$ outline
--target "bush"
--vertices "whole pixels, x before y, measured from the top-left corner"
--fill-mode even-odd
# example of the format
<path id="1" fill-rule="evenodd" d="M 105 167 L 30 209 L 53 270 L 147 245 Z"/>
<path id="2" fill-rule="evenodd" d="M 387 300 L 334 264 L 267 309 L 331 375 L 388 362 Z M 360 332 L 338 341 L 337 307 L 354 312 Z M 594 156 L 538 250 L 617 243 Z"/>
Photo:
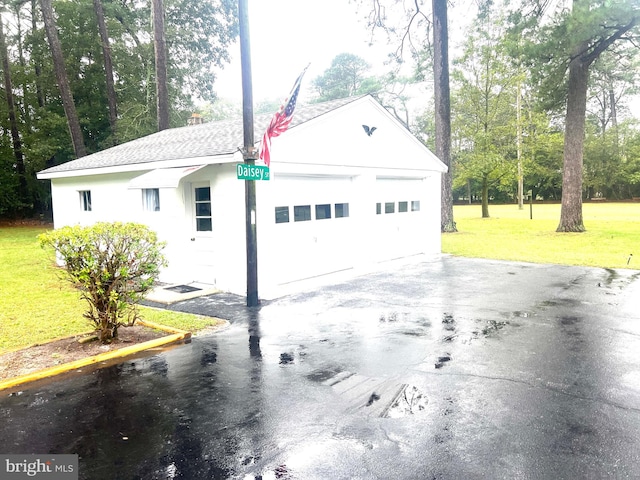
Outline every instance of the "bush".
<path id="1" fill-rule="evenodd" d="M 68 226 L 39 235 L 41 247 L 53 247 L 62 263 L 69 279 L 81 290 L 81 297 L 89 303 L 89 310 L 83 315 L 92 322 L 96 329 L 99 339 L 105 344 L 117 337 L 118 326 L 132 326 L 139 317 L 137 304 L 151 287 L 157 278 L 161 267 L 166 266 L 166 260 L 161 251 L 166 244 L 157 241 L 157 235 L 146 226 L 140 224 L 116 222 L 112 223 L 102 222 L 88 227 Z"/>

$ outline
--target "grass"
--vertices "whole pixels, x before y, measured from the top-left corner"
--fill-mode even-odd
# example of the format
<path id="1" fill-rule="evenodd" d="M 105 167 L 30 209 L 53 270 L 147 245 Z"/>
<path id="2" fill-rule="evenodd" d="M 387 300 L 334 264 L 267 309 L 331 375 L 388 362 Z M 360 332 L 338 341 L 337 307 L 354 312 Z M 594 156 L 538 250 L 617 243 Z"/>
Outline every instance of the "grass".
<path id="1" fill-rule="evenodd" d="M 460 233 L 442 235 L 442 252 L 460 256 L 506 260 L 590 266 L 608 268 L 640 268 L 640 203 L 586 203 L 583 210 L 586 233 L 555 233 L 560 217 L 560 204 L 533 204 L 533 219 L 529 218 L 529 204 L 522 211 L 515 205 L 489 205 L 490 218 L 482 219 L 480 205 L 454 206 L 454 217 Z M 0 227 L 0 353 L 36 343 L 91 330 L 91 325 L 82 316 L 85 306 L 73 287 L 61 277 L 61 271 L 53 265 L 51 253 L 40 249 L 36 236 L 45 229 L 36 227 Z M 144 319 L 190 331 L 196 331 L 214 323 L 210 318 L 158 309 L 142 308 Z"/>
<path id="2" fill-rule="evenodd" d="M 454 207 L 454 218 L 457 224 L 458 233 L 442 235 L 442 252 L 459 256 L 531 262 L 589 266 L 607 268 L 627 268 L 640 269 L 640 203 L 584 203 L 583 215 L 586 233 L 555 233 L 560 217 L 560 204 L 536 204 L 532 205 L 533 219 L 530 219 L 530 207 L 527 203 L 522 211 L 515 205 L 489 205 L 490 218 L 481 218 L 481 205 L 462 205 Z"/>
<path id="3" fill-rule="evenodd" d="M 41 249 L 37 241 L 37 235 L 46 230 L 40 227 L 0 227 L 0 353 L 65 336 L 77 334 L 92 330 L 92 324 L 82 316 L 87 303 L 80 299 L 77 291 L 63 278 L 61 270 L 54 265 L 51 252 Z M 217 323 L 212 318 L 158 309 L 142 307 L 141 312 L 144 319 L 161 324 L 190 331 L 195 331 Z"/>

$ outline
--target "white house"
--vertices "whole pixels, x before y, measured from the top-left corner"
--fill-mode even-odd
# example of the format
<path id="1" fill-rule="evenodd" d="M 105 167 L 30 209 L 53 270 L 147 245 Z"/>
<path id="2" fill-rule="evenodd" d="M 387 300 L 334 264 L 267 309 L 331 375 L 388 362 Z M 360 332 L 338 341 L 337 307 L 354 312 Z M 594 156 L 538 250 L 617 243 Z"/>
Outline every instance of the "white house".
<path id="1" fill-rule="evenodd" d="M 440 253 L 441 176 L 447 167 L 371 96 L 363 96 L 297 107 L 290 129 L 272 142 L 270 180 L 256 181 L 259 291 L 298 280 L 421 253 Z M 246 294 L 245 204 L 245 181 L 237 178 L 237 165 L 243 162 L 240 150 L 243 144 L 242 119 L 169 129 L 39 172 L 38 178 L 51 180 L 55 227 L 101 221 L 134 221 L 150 225 L 167 244 L 168 267 L 161 273 L 160 281 L 178 284 L 197 282 L 235 293 Z M 260 115 L 255 118 L 256 139 L 260 138 L 272 115 Z"/>

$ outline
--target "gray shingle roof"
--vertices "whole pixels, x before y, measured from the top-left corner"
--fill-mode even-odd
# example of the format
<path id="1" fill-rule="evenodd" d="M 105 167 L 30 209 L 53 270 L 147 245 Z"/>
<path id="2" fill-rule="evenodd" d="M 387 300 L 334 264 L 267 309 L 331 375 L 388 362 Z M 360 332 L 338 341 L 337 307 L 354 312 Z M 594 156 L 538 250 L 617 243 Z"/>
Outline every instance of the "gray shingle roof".
<path id="1" fill-rule="evenodd" d="M 243 146 L 243 131 L 242 118 L 169 129 L 145 136 L 66 163 L 43 170 L 39 174 L 61 173 L 95 168 L 112 167 L 185 158 L 193 158 L 231 154 Z M 361 98 L 360 96 L 303 106 L 297 106 L 290 128 L 306 122 Z M 254 141 L 259 142 L 273 115 L 273 113 L 254 116 Z"/>

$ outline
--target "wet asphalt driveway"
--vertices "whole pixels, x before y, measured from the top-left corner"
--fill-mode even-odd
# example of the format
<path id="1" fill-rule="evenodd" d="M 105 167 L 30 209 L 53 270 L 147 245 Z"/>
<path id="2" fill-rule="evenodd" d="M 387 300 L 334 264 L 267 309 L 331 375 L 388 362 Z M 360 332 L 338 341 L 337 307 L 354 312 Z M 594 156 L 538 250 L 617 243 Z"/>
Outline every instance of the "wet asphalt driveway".
<path id="1" fill-rule="evenodd" d="M 387 271 L 273 301 L 253 311 L 242 307 L 242 299 L 228 296 L 200 298 L 174 307 L 231 318 L 230 328 L 158 354 L 0 394 L 0 453 L 79 453 L 82 479 L 423 479 L 524 478 L 539 479 L 640 478 L 640 272 L 474 260 L 444 256 L 430 261 L 391 266 Z"/>

